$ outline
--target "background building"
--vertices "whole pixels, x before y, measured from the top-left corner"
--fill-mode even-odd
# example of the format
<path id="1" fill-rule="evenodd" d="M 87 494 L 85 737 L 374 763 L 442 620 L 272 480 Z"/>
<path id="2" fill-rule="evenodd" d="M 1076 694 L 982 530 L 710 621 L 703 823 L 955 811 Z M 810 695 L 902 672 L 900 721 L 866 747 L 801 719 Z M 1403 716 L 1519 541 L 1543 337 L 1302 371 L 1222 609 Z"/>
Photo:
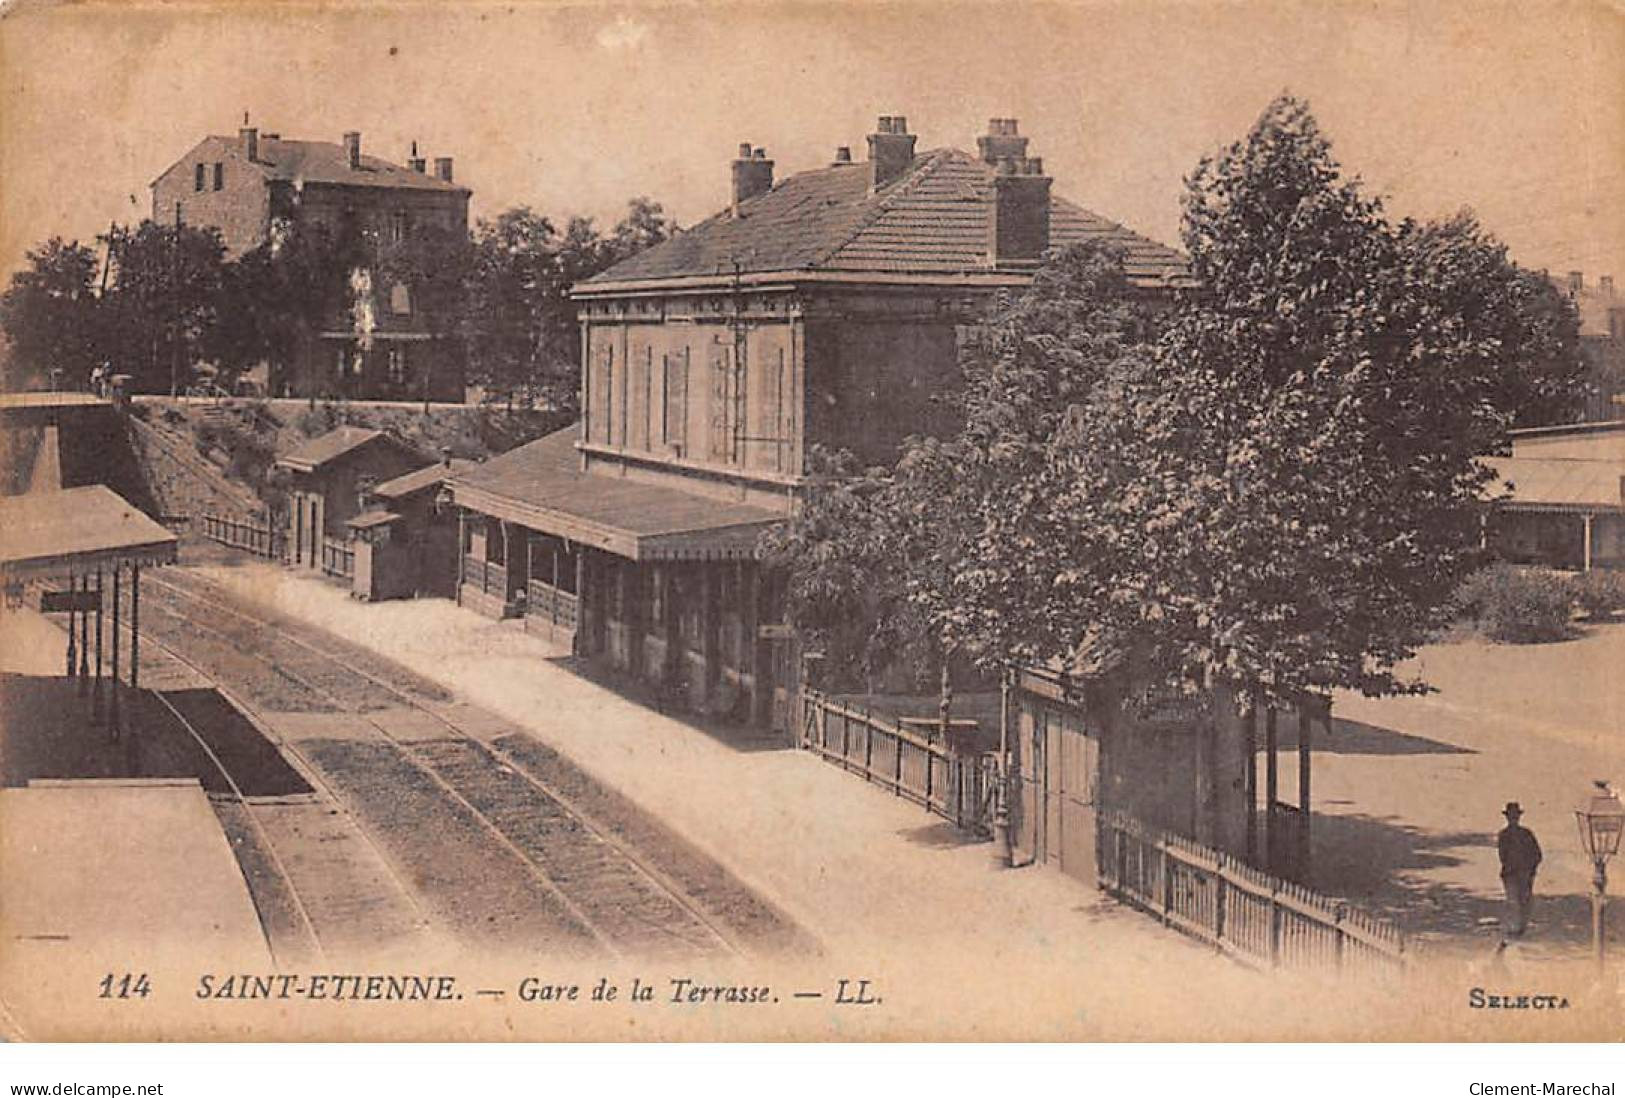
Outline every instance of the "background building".
<path id="1" fill-rule="evenodd" d="M 436 232 L 467 235 L 469 189 L 454 182 L 452 157 L 436 158 L 432 174 L 414 149 L 406 167 L 361 153 L 361 133 L 344 133 L 341 143 L 293 140 L 245 126 L 236 137 L 207 136 L 151 183 L 154 222 L 217 228 L 225 242 L 228 259 L 239 257 L 272 239 L 273 228 L 281 221 L 295 227 L 319 226 L 335 239 L 359 238 L 371 265 L 351 279 L 352 306 L 336 310 L 292 363 L 273 363 L 266 381 L 272 395 L 310 396 L 339 395 L 367 399 L 429 399 L 461 402 L 464 394 L 463 359 L 457 341 L 442 338 L 440 319 L 423 308 L 413 285 L 372 277 L 381 250 L 409 245 Z"/>

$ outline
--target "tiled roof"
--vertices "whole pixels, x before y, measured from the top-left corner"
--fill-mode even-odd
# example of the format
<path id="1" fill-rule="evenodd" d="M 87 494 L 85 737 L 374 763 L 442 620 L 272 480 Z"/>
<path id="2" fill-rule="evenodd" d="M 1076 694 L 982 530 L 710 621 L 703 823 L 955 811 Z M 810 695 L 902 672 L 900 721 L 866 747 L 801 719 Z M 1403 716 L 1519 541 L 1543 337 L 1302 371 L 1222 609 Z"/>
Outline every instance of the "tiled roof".
<path id="1" fill-rule="evenodd" d="M 581 471 L 575 444 L 580 430 L 574 425 L 493 458 L 452 479 L 452 488 L 456 504 L 637 559 L 751 555 L 762 526 L 783 521 L 786 516 L 768 508 L 714 499 L 664 485 Z"/>
<path id="2" fill-rule="evenodd" d="M 350 168 L 346 149 L 339 143 L 261 137 L 257 141 L 257 158 L 251 162 L 239 156 L 242 163 L 251 163 L 269 179 L 313 183 L 439 191 L 451 193 L 467 192 L 468 188 L 441 179 L 429 172 L 421 172 L 363 153 L 357 169 Z M 185 158 L 217 159 L 230 150 L 241 154 L 242 146 L 239 138 L 211 135 Z"/>
<path id="3" fill-rule="evenodd" d="M 590 292 L 595 285 L 684 277 L 730 275 L 750 273 L 812 271 L 866 274 L 947 275 L 991 271 L 986 254 L 995 169 L 978 158 L 961 150 L 943 149 L 921 154 L 897 180 L 870 194 L 868 164 L 859 161 L 791 175 L 767 192 L 742 203 L 737 217 L 728 210 L 587 280 L 579 289 Z M 1106 239 L 1122 247 L 1129 276 L 1140 285 L 1189 281 L 1187 261 L 1181 254 L 1056 196 L 1051 199 L 1051 245 L 1056 246 L 1089 239 Z"/>
<path id="4" fill-rule="evenodd" d="M 293 451 L 277 459 L 276 465 L 302 472 L 311 472 L 378 439 L 382 439 L 404 451 L 410 452 L 409 446 L 383 431 L 351 425 L 344 425 L 309 441 Z"/>

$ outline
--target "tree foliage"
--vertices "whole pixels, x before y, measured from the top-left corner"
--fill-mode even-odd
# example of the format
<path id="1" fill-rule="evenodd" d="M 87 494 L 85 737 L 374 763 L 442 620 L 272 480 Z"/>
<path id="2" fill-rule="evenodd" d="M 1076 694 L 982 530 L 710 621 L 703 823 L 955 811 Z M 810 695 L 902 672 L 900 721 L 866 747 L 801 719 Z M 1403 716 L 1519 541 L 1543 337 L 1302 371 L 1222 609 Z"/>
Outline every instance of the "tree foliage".
<path id="1" fill-rule="evenodd" d="M 1183 236 L 1196 286 L 1161 308 L 1128 283 L 1119 255 L 1096 243 L 1056 251 L 1023 294 L 999 301 L 963 351 L 962 430 L 950 441 L 911 440 L 894 471 L 817 482 L 786 537 L 788 563 L 817 577 L 792 581 L 791 601 L 816 622 L 857 635 L 851 614 L 900 602 L 941 651 L 967 653 L 987 667 L 1050 662 L 1094 672 L 1116 667 L 1197 690 L 1222 684 L 1267 696 L 1343 686 L 1376 693 L 1421 689 L 1394 672 L 1447 614 L 1452 593 L 1478 559 L 1478 499 L 1491 475 L 1480 456 L 1502 451 L 1515 421 L 1561 413 L 1580 392 L 1572 313 L 1464 214 L 1440 223 L 1395 222 L 1342 171 L 1304 103 L 1279 98 L 1240 143 L 1199 164 L 1187 182 Z M 845 580 L 865 594 L 851 602 L 840 591 Z"/>
<path id="2" fill-rule="evenodd" d="M 0 296 L 0 323 L 9 346 L 5 384 L 17 388 L 48 382 L 53 374 L 65 385 L 82 386 L 99 359 L 101 316 L 95 285 L 100 264 L 95 251 L 77 242 L 54 237 L 27 254 L 27 266 L 14 274 L 7 289 Z"/>
<path id="3" fill-rule="evenodd" d="M 622 259 L 669 237 L 676 229 L 659 204 L 642 197 L 629 201 L 627 214 L 608 235 L 600 233 L 590 217 L 572 216 L 561 233 L 551 220 L 522 205 L 476 226 L 464 327 L 470 350 L 471 379 L 494 392 L 525 397 L 556 407 L 574 410 L 579 400 L 580 342 L 576 308 L 567 295 L 571 285 L 603 270 Z"/>
<path id="4" fill-rule="evenodd" d="M 105 355 L 115 372 L 131 375 L 134 390 L 148 392 L 184 389 L 190 383 L 195 363 L 217 342 L 226 279 L 224 245 L 217 230 L 183 225 L 161 225 L 146 219 L 133 229 L 115 225 L 102 240 L 112 253 L 113 279 L 103 303 L 107 321 Z"/>

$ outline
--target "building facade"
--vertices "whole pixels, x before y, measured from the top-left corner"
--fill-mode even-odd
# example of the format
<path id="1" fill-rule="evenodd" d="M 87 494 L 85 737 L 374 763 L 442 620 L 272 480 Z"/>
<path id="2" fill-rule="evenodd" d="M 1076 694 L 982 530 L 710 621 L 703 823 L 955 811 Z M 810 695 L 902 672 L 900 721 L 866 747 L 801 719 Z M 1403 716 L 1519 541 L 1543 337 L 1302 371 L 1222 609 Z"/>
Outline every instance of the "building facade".
<path id="1" fill-rule="evenodd" d="M 220 231 L 229 258 L 236 258 L 271 240 L 280 225 L 319 226 L 334 238 L 358 238 L 368 263 L 352 272 L 348 307 L 335 310 L 291 363 L 270 363 L 266 384 L 272 395 L 463 401 L 464 363 L 459 343 L 445 332 L 448 321 L 425 309 L 409 283 L 378 277 L 378 259 L 390 249 L 409 248 L 434 233 L 467 235 L 470 190 L 454 181 L 452 158 L 437 158 L 433 173 L 414 148 L 405 167 L 362 153 L 360 133 L 345 133 L 340 143 L 287 139 L 244 126 L 236 137 L 207 136 L 152 182 L 152 218 L 159 223 L 212 227 Z"/>
<path id="2" fill-rule="evenodd" d="M 827 167 L 777 180 L 765 150 L 743 143 L 728 169 L 730 204 L 714 217 L 576 286 L 582 341 L 582 421 L 570 432 L 517 451 L 452 484 L 471 526 L 464 547 L 476 569 L 500 556 L 512 570 L 521 546 L 545 545 L 544 558 L 570 561 L 561 573 L 580 607 L 576 649 L 653 680 L 692 707 L 786 728 L 796 663 L 782 623 L 782 580 L 762 567 L 753 548 L 761 531 L 791 515 L 812 446 L 850 450 L 866 462 L 889 462 L 906 435 L 952 431 L 950 412 L 936 397 L 958 384 L 958 345 L 967 325 L 979 323 L 993 295 L 1026 287 L 1049 248 L 1099 237 L 1121 246 L 1132 285 L 1152 296 L 1189 281 L 1183 256 L 1051 194 L 1051 182 L 1013 119 L 995 119 L 973 153 L 947 148 L 921 152 L 903 117 L 885 116 L 868 139 L 866 160 L 841 147 Z M 516 612 L 517 581 L 509 574 L 495 602 L 487 579 L 478 595 L 488 613 Z"/>
<path id="3" fill-rule="evenodd" d="M 1493 501 L 1485 520 L 1485 545 L 1505 561 L 1583 571 L 1599 568 L 1625 569 L 1625 420 L 1513 430 L 1511 456 L 1488 459 L 1497 477 L 1486 489 Z"/>

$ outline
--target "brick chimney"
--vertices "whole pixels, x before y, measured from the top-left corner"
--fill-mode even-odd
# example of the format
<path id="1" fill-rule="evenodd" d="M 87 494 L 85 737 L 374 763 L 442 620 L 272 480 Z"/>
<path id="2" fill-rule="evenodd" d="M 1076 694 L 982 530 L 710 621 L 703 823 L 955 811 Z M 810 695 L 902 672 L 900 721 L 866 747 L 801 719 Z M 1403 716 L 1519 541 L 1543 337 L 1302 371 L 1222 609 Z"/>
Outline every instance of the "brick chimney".
<path id="1" fill-rule="evenodd" d="M 1583 271 L 1573 270 L 1568 272 L 1567 281 L 1567 287 L 1569 292 L 1577 294 L 1583 291 L 1584 287 L 1584 278 Z"/>
<path id="2" fill-rule="evenodd" d="M 435 162 L 435 176 L 442 181 L 449 183 L 453 182 L 453 159 L 449 157 L 436 157 Z"/>
<path id="3" fill-rule="evenodd" d="M 343 141 L 348 167 L 352 170 L 359 170 L 361 162 L 361 133 L 354 131 L 343 134 Z"/>
<path id="4" fill-rule="evenodd" d="M 850 146 L 840 146 L 836 149 L 835 154 L 830 166 L 841 166 L 853 163 Z"/>
<path id="5" fill-rule="evenodd" d="M 410 169 L 421 174 L 426 172 L 426 160 L 420 157 L 417 142 L 413 141 L 411 145 L 410 156 L 408 162 Z"/>
<path id="6" fill-rule="evenodd" d="M 1611 299 L 1615 296 L 1615 287 L 1613 275 L 1599 276 L 1599 287 L 1602 294 Z"/>
<path id="7" fill-rule="evenodd" d="M 1013 153 L 997 157 L 993 185 L 993 201 L 988 223 L 988 258 L 990 265 L 1037 263 L 1049 248 L 1051 203 L 1050 198 L 1051 178 L 1044 174 L 1042 160 Z M 1011 133 L 988 135 L 994 138 L 1014 137 Z M 995 148 L 1015 148 L 1013 143 Z M 1013 130 L 1015 120 L 1006 120 Z M 1025 149 L 1025 138 L 1020 147 Z"/>
<path id="8" fill-rule="evenodd" d="M 241 146 L 244 156 L 251 162 L 258 161 L 258 132 L 256 128 L 244 127 L 239 132 Z"/>
<path id="9" fill-rule="evenodd" d="M 867 136 L 871 174 L 870 185 L 872 190 L 884 187 L 904 174 L 914 159 L 916 136 L 908 133 L 906 116 L 880 116 L 877 125 L 877 132 Z"/>
<path id="10" fill-rule="evenodd" d="M 1005 160 L 1025 160 L 1029 138 L 1019 135 L 1018 120 L 1013 118 L 991 118 L 988 124 L 988 133 L 977 138 L 978 152 L 985 163 L 996 165 Z"/>
<path id="11" fill-rule="evenodd" d="M 741 204 L 747 200 L 771 190 L 773 183 L 774 161 L 766 158 L 765 149 L 758 147 L 753 149 L 749 143 L 740 143 L 737 157 L 733 160 L 731 168 L 733 213 L 737 216 Z"/>

